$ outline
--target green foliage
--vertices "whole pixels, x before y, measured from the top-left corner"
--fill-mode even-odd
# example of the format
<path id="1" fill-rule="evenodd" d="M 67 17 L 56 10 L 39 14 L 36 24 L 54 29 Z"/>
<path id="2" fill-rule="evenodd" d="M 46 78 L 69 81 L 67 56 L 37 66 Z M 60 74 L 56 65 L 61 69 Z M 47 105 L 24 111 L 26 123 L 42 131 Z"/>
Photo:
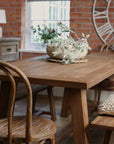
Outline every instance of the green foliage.
<path id="1" fill-rule="evenodd" d="M 55 38 L 59 35 L 57 31 L 57 28 L 56 30 L 51 28 L 51 26 L 47 27 L 49 26 L 43 25 L 43 28 L 42 28 L 38 25 L 37 27 L 33 27 L 32 29 L 34 36 L 36 34 L 37 35 L 34 41 L 35 41 L 39 40 L 37 41 L 41 40 L 42 41 L 43 39 L 44 44 L 49 43 L 53 43 Z"/>

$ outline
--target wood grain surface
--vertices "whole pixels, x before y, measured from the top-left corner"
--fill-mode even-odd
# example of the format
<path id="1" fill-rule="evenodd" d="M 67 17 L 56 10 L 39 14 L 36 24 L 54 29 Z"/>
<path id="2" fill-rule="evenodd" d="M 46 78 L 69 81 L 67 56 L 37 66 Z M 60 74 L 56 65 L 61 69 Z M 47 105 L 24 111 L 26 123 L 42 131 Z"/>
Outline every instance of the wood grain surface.
<path id="1" fill-rule="evenodd" d="M 87 89 L 92 87 L 113 74 L 114 74 L 114 66 L 113 68 L 114 60 L 114 54 L 106 54 L 92 53 L 87 56 L 88 62 L 86 63 L 75 64 L 63 65 L 59 63 L 48 62 L 46 58 L 36 60 L 20 61 L 11 62 L 12 64 L 17 66 L 19 68 L 26 74 L 32 84 L 33 83 L 49 85 L 72 88 L 82 88 Z M 2 79 L 4 78 L 2 74 Z M 16 76 L 17 78 L 19 77 L 17 76 Z"/>
<path id="2" fill-rule="evenodd" d="M 114 131 L 114 117 L 108 116 L 97 116 L 91 123 L 91 125 L 92 127 L 101 128 L 101 129 Z"/>

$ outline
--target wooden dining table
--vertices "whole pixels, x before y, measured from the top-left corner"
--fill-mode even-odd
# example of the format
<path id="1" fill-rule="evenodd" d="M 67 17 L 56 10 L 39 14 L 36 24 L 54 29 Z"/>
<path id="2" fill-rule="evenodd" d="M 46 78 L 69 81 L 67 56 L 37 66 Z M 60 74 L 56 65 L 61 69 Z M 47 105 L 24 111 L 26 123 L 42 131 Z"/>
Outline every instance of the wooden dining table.
<path id="1" fill-rule="evenodd" d="M 91 52 L 86 58 L 88 61 L 84 63 L 77 63 L 64 65 L 60 63 L 57 63 L 48 61 L 46 57 L 38 59 L 30 60 L 25 61 L 25 60 L 10 62 L 12 64 L 18 67 L 19 68 L 26 74 L 30 81 L 30 83 L 37 84 L 53 86 L 62 87 L 66 88 L 67 90 L 64 96 L 64 97 L 69 95 L 69 105 L 71 110 L 72 122 L 73 132 L 74 144 L 89 144 L 88 138 L 89 132 L 88 134 L 89 122 L 88 114 L 87 101 L 87 97 L 86 93 L 87 89 L 88 89 L 96 85 L 113 74 L 114 74 L 114 53 L 107 53 L 109 54 L 103 53 L 103 54 L 95 52 Z M 0 116 L 1 118 L 6 116 L 5 113 L 7 112 L 7 104 L 8 100 L 7 94 L 9 90 L 9 86 L 5 83 L 3 82 L 7 80 L 6 75 L 0 74 L 0 79 L 2 80 L 1 89 L 2 95 L 1 93 L 0 108 Z M 21 81 L 21 80 L 15 73 L 14 75 L 17 81 Z M 2 103 L 6 104 L 5 108 Z"/>

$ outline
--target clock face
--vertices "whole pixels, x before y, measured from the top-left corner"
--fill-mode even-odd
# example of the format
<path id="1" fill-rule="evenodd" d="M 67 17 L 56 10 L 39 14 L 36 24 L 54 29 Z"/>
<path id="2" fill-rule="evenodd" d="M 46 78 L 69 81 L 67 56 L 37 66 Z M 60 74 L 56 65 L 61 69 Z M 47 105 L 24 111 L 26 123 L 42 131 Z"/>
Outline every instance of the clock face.
<path id="1" fill-rule="evenodd" d="M 105 43 L 112 42 L 114 43 L 114 32 L 114 28 L 111 23 L 110 21 L 109 14 L 109 10 L 111 2 L 111 0 L 94 0 L 93 9 L 93 22 L 97 33 L 101 40 Z M 113 45 L 111 48 L 114 50 L 114 44 Z"/>

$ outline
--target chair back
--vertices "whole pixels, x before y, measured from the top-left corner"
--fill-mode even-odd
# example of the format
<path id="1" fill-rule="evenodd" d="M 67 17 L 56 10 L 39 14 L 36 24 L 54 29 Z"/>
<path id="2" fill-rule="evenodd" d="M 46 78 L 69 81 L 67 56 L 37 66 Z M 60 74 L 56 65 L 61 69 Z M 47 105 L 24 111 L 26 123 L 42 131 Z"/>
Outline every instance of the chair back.
<path id="1" fill-rule="evenodd" d="M 9 101 L 8 112 L 7 116 L 8 120 L 8 138 L 9 144 L 12 144 L 12 123 L 13 111 L 15 99 L 16 91 L 16 85 L 15 80 L 13 74 L 16 73 L 16 75 L 17 75 L 22 79 L 26 86 L 28 96 L 27 94 L 27 103 L 26 120 L 26 133 L 25 131 L 26 139 L 26 143 L 30 143 L 31 141 L 31 137 L 32 121 L 32 92 L 30 83 L 28 79 L 24 73 L 18 68 L 15 66 L 11 65 L 11 64 L 6 62 L 0 61 L 0 70 L 2 70 L 5 74 L 6 75 L 7 75 L 9 82 L 10 80 L 11 86 Z"/>
<path id="2" fill-rule="evenodd" d="M 114 91 L 114 74 L 99 84 L 100 87 L 102 87 L 102 89 L 112 91 Z M 102 46 L 100 50 L 100 53 L 104 52 L 103 51 L 107 53 L 108 53 L 109 49 L 109 48 L 114 47 L 114 41 L 107 43 Z"/>
<path id="3" fill-rule="evenodd" d="M 104 51 L 107 53 L 109 49 L 109 48 L 114 47 L 114 42 L 108 42 L 110 43 L 106 43 L 101 47 L 100 52 L 101 53 Z"/>

